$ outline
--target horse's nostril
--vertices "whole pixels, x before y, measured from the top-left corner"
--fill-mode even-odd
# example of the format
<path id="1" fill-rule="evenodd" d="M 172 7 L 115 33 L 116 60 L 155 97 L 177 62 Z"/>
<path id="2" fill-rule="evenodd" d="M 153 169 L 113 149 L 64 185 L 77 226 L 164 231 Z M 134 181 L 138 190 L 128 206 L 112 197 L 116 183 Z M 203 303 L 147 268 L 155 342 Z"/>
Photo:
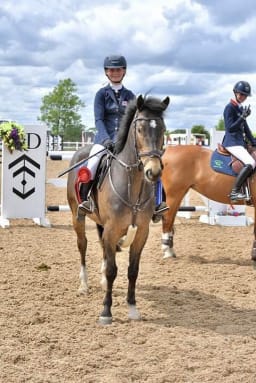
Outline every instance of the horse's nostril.
<path id="1" fill-rule="evenodd" d="M 146 176 L 150 181 L 152 178 L 152 170 L 150 169 L 149 168 L 146 172 Z"/>

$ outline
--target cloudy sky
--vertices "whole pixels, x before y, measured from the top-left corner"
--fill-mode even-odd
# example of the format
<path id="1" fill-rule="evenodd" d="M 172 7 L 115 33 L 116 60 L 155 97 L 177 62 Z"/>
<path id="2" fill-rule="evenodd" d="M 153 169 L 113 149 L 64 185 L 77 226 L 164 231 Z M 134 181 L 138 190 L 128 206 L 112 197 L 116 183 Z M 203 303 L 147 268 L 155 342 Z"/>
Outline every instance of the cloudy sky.
<path id="1" fill-rule="evenodd" d="M 252 113 L 248 120 L 251 129 L 256 132 L 256 0 L 235 1 L 231 0 L 121 0 L 117 2 L 106 0 L 0 0 L 0 119 L 11 119 L 24 124 L 37 124 L 43 96 L 51 92 L 61 79 L 70 78 L 76 83 L 78 96 L 85 102 L 86 106 L 81 112 L 83 123 L 88 127 L 94 126 L 93 111 L 93 100 L 95 92 L 107 81 L 102 67 L 105 55 L 120 53 L 126 56 L 128 64 L 127 74 L 123 84 L 137 94 L 149 92 L 158 97 L 170 96 L 171 104 L 166 115 L 166 121 L 169 130 L 188 128 L 201 123 L 207 129 L 214 127 L 222 116 L 224 107 L 231 97 L 234 83 L 244 79 L 252 84 L 253 97 L 246 101 L 251 104 Z"/>

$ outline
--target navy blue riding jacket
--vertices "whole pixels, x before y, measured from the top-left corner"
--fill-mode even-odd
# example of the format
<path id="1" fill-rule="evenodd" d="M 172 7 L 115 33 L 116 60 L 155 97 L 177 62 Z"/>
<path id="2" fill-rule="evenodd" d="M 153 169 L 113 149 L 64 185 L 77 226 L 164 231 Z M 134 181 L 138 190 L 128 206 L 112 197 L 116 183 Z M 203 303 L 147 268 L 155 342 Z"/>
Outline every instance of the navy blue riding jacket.
<path id="1" fill-rule="evenodd" d="M 119 96 L 116 98 L 115 91 L 108 85 L 100 89 L 99 89 L 95 96 L 94 103 L 94 109 L 95 123 L 97 134 L 96 132 L 94 143 L 97 144 L 102 144 L 107 139 L 111 139 L 114 143 L 117 130 L 118 130 L 121 118 L 124 114 L 127 104 L 131 99 L 136 98 L 132 91 L 129 90 L 123 86 L 119 91 Z"/>
<path id="2" fill-rule="evenodd" d="M 224 147 L 237 146 L 241 146 L 246 147 L 246 138 L 252 145 L 256 145 L 256 140 L 253 136 L 251 131 L 245 119 L 242 118 L 242 114 L 243 108 L 238 105 L 234 100 L 231 100 L 226 106 L 224 110 L 224 116 L 225 134 L 222 143 Z"/>

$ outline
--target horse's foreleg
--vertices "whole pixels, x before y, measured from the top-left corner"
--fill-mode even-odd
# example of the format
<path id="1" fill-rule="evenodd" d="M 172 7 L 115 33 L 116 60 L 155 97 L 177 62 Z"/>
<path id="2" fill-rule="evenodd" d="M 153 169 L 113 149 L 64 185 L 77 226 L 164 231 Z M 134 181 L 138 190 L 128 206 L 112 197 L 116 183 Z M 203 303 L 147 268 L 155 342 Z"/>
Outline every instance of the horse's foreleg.
<path id="1" fill-rule="evenodd" d="M 140 320 L 141 318 L 140 314 L 136 306 L 136 298 L 135 294 L 136 290 L 136 283 L 139 271 L 139 266 L 141 254 L 146 242 L 148 235 L 148 231 L 149 230 L 145 231 L 145 227 L 143 227 L 143 232 L 137 232 L 136 236 L 130 248 L 129 256 L 128 277 L 128 290 L 127 294 L 128 312 L 128 318 L 132 320 Z"/>
<path id="2" fill-rule="evenodd" d="M 171 231 L 164 233 L 162 233 L 162 239 L 161 243 L 162 243 L 163 256 L 164 260 L 166 258 L 176 258 L 176 254 L 173 247 L 173 243 L 174 229 L 171 230 Z"/>
<path id="3" fill-rule="evenodd" d="M 136 306 L 136 300 L 135 296 L 136 284 L 137 279 L 139 270 L 140 254 L 142 252 L 136 253 L 134 253 L 131 247 L 130 254 L 130 258 L 128 270 L 128 281 L 129 279 L 127 296 L 128 310 L 128 318 L 132 320 L 140 320 L 141 317 L 139 312 Z"/>
<path id="4" fill-rule="evenodd" d="M 174 245 L 173 239 L 174 233 L 174 222 L 178 207 L 176 208 L 171 205 L 168 206 L 172 206 L 163 216 L 162 221 L 162 239 L 161 244 L 162 242 L 163 257 L 164 259 L 169 258 L 175 258 L 176 254 L 173 247 Z"/>
<path id="5" fill-rule="evenodd" d="M 112 315 L 111 311 L 112 303 L 112 296 L 113 284 L 115 279 L 117 275 L 117 268 L 115 256 L 116 244 L 109 243 L 105 238 L 103 241 L 103 253 L 104 251 L 103 257 L 104 261 L 103 266 L 103 270 L 102 270 L 105 274 L 105 279 L 106 277 L 105 283 L 106 287 L 105 296 L 103 302 L 104 307 L 102 312 L 99 318 L 99 323 L 104 325 L 112 323 Z"/>

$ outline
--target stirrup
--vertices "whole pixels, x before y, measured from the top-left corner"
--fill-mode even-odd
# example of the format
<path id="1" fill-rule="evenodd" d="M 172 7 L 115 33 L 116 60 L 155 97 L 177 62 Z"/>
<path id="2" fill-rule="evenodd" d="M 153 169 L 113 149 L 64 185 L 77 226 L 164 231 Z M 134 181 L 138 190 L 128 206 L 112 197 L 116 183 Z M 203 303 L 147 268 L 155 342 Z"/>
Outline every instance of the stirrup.
<path id="1" fill-rule="evenodd" d="M 94 207 L 92 202 L 90 198 L 89 200 L 86 200 L 79 204 L 78 209 L 79 211 L 83 213 L 92 214 L 94 210 Z"/>
<path id="2" fill-rule="evenodd" d="M 162 218 L 163 214 L 165 211 L 169 210 L 169 207 L 165 204 L 167 203 L 163 202 L 155 209 L 153 216 L 152 217 L 152 222 L 154 223 L 158 223 Z"/>
<path id="3" fill-rule="evenodd" d="M 230 195 L 229 196 L 232 202 L 233 201 L 243 200 L 247 199 L 247 195 L 240 192 L 231 191 Z"/>
<path id="4" fill-rule="evenodd" d="M 157 214 L 161 214 L 170 209 L 169 208 L 167 205 L 163 206 L 161 205 L 163 204 L 159 205 L 159 209 L 158 207 L 154 212 L 154 214 L 159 215 Z"/>

